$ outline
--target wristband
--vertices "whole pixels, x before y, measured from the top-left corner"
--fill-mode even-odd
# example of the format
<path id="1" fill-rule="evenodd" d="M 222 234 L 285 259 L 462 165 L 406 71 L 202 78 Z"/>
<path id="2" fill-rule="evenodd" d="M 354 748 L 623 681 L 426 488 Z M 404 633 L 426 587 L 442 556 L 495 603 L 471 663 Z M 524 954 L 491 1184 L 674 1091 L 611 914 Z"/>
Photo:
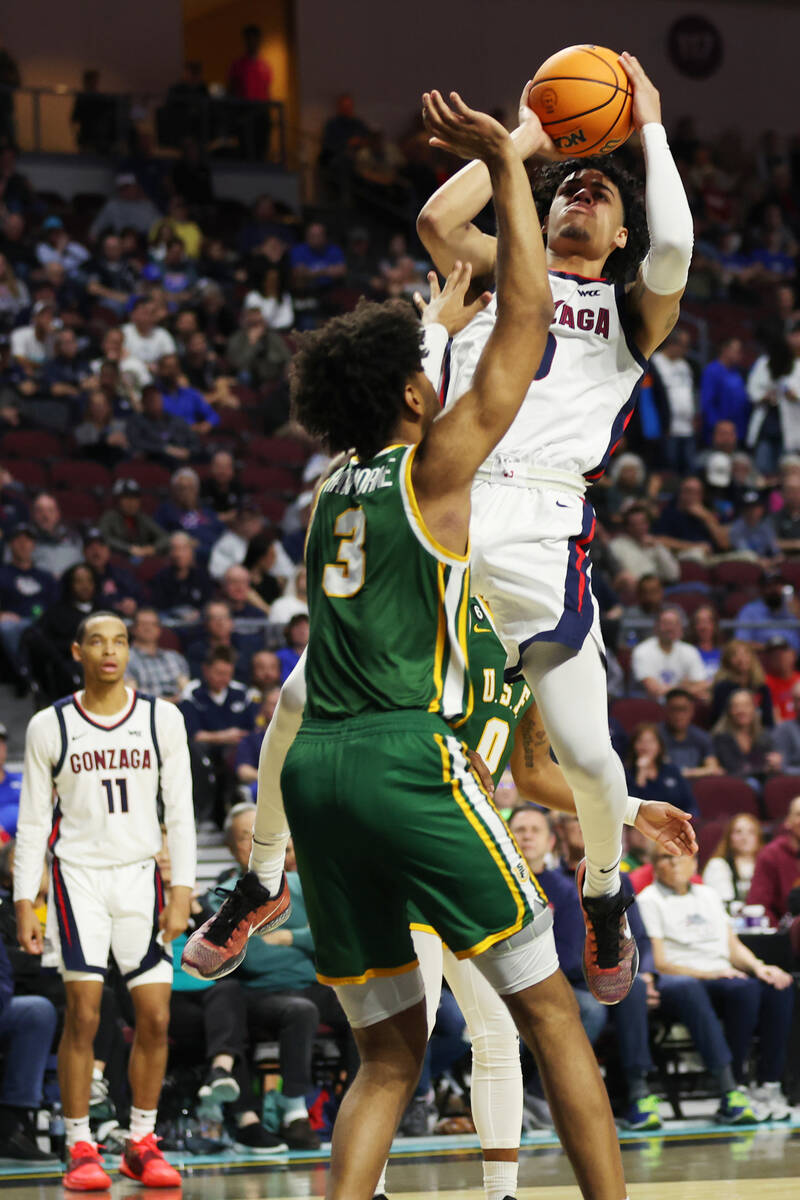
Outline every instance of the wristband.
<path id="1" fill-rule="evenodd" d="M 625 810 L 623 820 L 625 825 L 634 826 L 643 800 L 632 796 L 628 796 L 626 802 Z"/>
<path id="2" fill-rule="evenodd" d="M 423 324 L 423 351 L 422 368 L 434 389 L 438 392 L 440 386 L 444 357 L 449 338 L 447 330 L 442 324 L 437 323 Z"/>

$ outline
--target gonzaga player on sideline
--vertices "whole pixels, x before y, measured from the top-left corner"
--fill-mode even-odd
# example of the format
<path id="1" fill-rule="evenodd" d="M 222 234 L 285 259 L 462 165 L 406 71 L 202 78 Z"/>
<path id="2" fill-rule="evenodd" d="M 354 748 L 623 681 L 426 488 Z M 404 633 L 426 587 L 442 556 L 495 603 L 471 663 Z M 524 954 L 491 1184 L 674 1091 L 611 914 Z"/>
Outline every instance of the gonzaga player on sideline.
<path id="1" fill-rule="evenodd" d="M 661 123 L 660 96 L 635 58 L 625 53 L 620 60 L 633 86 L 633 117 L 643 145 L 647 176 L 645 202 L 650 244 L 646 256 L 643 217 L 632 179 L 609 159 L 562 160 L 544 171 L 538 211 L 547 213 L 544 226 L 554 314 L 545 354 L 517 419 L 474 478 L 471 527 L 473 587 L 490 605 L 513 672 L 521 672 L 536 697 L 547 733 L 575 798 L 587 851 L 576 876 L 587 928 L 583 968 L 591 991 L 600 1002 L 616 1003 L 629 992 L 639 962 L 618 877 L 627 794 L 623 769 L 610 743 L 602 643 L 591 585 L 589 558 L 595 514 L 584 498 L 586 485 L 600 477 L 631 416 L 636 388 L 648 358 L 675 324 L 692 254 L 692 217 Z M 440 271 L 448 272 L 456 258 L 470 263 L 477 281 L 495 273 L 496 242 L 471 223 L 491 197 L 487 168 L 476 160 L 453 177 L 426 203 L 417 222 L 420 235 Z M 497 315 L 494 301 L 452 342 L 448 407 L 467 391 Z M 538 121 L 530 119 L 525 90 L 514 140 L 522 156 L 560 157 Z M 433 144 L 445 144 L 453 121 L 438 92 L 426 99 L 424 113 Z M 626 286 L 623 279 L 636 271 L 635 281 Z"/>
<path id="2" fill-rule="evenodd" d="M 127 627 L 113 612 L 96 612 L 80 623 L 71 652 L 83 668 L 85 688 L 36 714 L 28 725 L 16 847 L 14 895 L 20 946 L 30 954 L 42 953 L 42 934 L 33 907 L 47 847 L 53 853 L 47 934 L 59 948 L 66 995 L 65 1026 L 59 1050 L 59 1076 L 69 1155 L 64 1185 L 78 1191 L 104 1190 L 112 1186 L 90 1132 L 88 1115 L 94 1040 L 110 950 L 131 993 L 136 1019 L 129 1071 L 132 1092 L 131 1129 L 119 1170 L 150 1187 L 180 1187 L 180 1175 L 162 1156 L 154 1135 L 156 1112 L 165 1068 L 172 973 L 171 957 L 164 946 L 186 928 L 195 876 L 196 854 L 190 764 L 183 717 L 173 704 L 134 692 L 123 684 L 129 653 Z M 172 870 L 172 888 L 166 908 L 155 855 L 161 850 L 158 798 L 163 805 Z"/>

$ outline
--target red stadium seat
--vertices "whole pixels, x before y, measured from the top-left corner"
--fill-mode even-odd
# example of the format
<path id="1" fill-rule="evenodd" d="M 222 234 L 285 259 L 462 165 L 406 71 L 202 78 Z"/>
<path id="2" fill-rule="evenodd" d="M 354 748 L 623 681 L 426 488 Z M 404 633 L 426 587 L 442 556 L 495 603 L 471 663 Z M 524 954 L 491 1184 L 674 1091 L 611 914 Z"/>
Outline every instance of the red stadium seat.
<path id="1" fill-rule="evenodd" d="M 51 465 L 50 472 L 53 485 L 58 488 L 67 488 L 83 491 L 106 491 L 110 489 L 112 480 L 111 474 L 107 468 L 93 461 L 71 460 L 62 460 Z"/>
<path id="2" fill-rule="evenodd" d="M 253 502 L 258 509 L 268 520 L 274 524 L 278 524 L 282 519 L 287 507 L 287 502 L 274 496 L 259 494 L 253 497 Z"/>
<path id="3" fill-rule="evenodd" d="M 695 700 L 695 710 L 693 723 L 702 729 L 707 730 L 711 728 L 711 722 L 712 708 L 709 702 L 701 700 Z"/>
<path id="4" fill-rule="evenodd" d="M 15 480 L 26 488 L 27 492 L 32 493 L 47 489 L 49 485 L 49 478 L 46 464 L 27 459 L 17 459 L 9 464 L 10 473 Z"/>
<path id="5" fill-rule="evenodd" d="M 698 843 L 698 865 L 701 872 L 713 854 L 722 836 L 728 820 L 714 820 L 701 825 L 696 831 Z"/>
<path id="6" fill-rule="evenodd" d="M 248 459 L 254 459 L 275 466 L 299 468 L 305 464 L 310 455 L 310 448 L 308 444 L 299 439 L 289 438 L 256 436 L 249 439 L 246 444 L 245 452 Z"/>
<path id="7" fill-rule="evenodd" d="M 59 493 L 58 500 L 62 515 L 67 522 L 80 522 L 86 524 L 96 524 L 101 514 L 102 506 L 99 500 L 89 492 L 73 490 L 67 490 Z"/>
<path id="8" fill-rule="evenodd" d="M 144 559 L 136 565 L 135 572 L 137 578 L 141 581 L 147 583 L 160 571 L 169 566 L 169 559 L 164 556 L 154 555 Z"/>
<path id="9" fill-rule="evenodd" d="M 64 442 L 51 433 L 35 430 L 20 430 L 6 433 L 2 440 L 2 452 L 4 457 L 29 459 L 40 462 L 50 460 L 57 460 L 61 458 L 64 452 Z"/>
<path id="10" fill-rule="evenodd" d="M 758 590 L 752 588 L 748 589 L 741 589 L 730 592 L 724 597 L 722 605 L 722 615 L 725 617 L 733 617 L 737 616 L 742 607 L 758 596 Z"/>
<path id="11" fill-rule="evenodd" d="M 636 726 L 642 723 L 649 723 L 660 724 L 664 718 L 664 706 L 658 702 L 647 698 L 624 698 L 614 701 L 611 707 L 611 714 L 622 726 L 626 733 L 630 734 Z"/>
<path id="12" fill-rule="evenodd" d="M 711 572 L 709 568 L 703 564 L 689 560 L 682 560 L 680 563 L 680 581 L 683 583 L 699 583 L 710 584 L 711 580 Z"/>
<path id="13" fill-rule="evenodd" d="M 299 489 L 298 477 L 291 472 L 281 468 L 268 466 L 250 462 L 244 466 L 240 477 L 243 488 L 248 492 L 258 492 L 263 491 L 293 495 L 297 493 Z"/>
<path id="14" fill-rule="evenodd" d="M 743 780 L 730 776 L 706 776 L 691 780 L 692 787 L 702 820 L 707 821 L 725 819 L 740 813 L 748 813 L 760 818 L 758 798 L 752 787 Z"/>
<path id="15" fill-rule="evenodd" d="M 763 800 L 766 819 L 772 822 L 782 822 L 786 816 L 790 803 L 795 797 L 800 796 L 800 776 L 778 775 L 769 779 L 764 787 Z"/>
<path id="16" fill-rule="evenodd" d="M 736 561 L 718 563 L 713 570 L 713 579 L 716 584 L 738 588 L 745 588 L 759 585 L 764 571 L 758 562 Z"/>
<path id="17" fill-rule="evenodd" d="M 699 608 L 709 604 L 709 596 L 704 592 L 693 590 L 677 590 L 670 592 L 666 599 L 666 603 L 680 607 L 687 616 L 690 616 Z"/>
<path id="18" fill-rule="evenodd" d="M 785 582 L 793 586 L 796 590 L 800 591 L 800 560 L 784 562 L 780 568 L 780 573 Z"/>
<path id="19" fill-rule="evenodd" d="M 162 625 L 161 632 L 159 638 L 159 646 L 161 649 L 170 650 L 181 652 L 182 648 L 180 640 L 174 629 Z"/>
<path id="20" fill-rule="evenodd" d="M 114 470 L 114 478 L 132 478 L 136 480 L 144 491 L 166 492 L 169 487 L 171 472 L 166 466 L 150 462 L 138 460 L 121 464 Z"/>

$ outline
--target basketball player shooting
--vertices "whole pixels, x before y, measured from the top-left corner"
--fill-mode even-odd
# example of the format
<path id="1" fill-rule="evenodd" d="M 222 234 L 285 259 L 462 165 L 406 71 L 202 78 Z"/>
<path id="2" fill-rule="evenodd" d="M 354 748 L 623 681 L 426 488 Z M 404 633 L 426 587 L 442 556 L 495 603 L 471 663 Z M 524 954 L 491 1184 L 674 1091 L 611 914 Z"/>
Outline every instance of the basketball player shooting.
<path id="1" fill-rule="evenodd" d="M 19 942 L 26 953 L 41 955 L 43 936 L 33 908 L 47 848 L 52 852 L 51 883 L 47 909 L 48 939 L 60 949 L 60 968 L 66 991 L 65 1025 L 59 1049 L 59 1081 L 65 1119 L 69 1160 L 63 1184 L 70 1190 L 105 1190 L 112 1185 L 90 1133 L 89 1108 L 94 1042 L 110 950 L 131 995 L 137 1021 L 128 1074 L 132 1091 L 131 1130 L 119 1170 L 150 1187 L 179 1187 L 180 1175 L 162 1156 L 153 1132 L 166 1063 L 172 964 L 167 944 L 187 927 L 196 865 L 195 832 L 189 755 L 183 717 L 173 704 L 134 692 L 124 684 L 129 650 L 127 628 L 116 614 L 98 611 L 81 622 L 71 652 L 84 671 L 85 688 L 36 714 L 28 725 L 16 847 L 14 890 Z M 173 880 L 167 906 L 156 861 L 162 842 L 157 801 L 162 798 Z"/>
<path id="2" fill-rule="evenodd" d="M 547 733 L 574 796 L 586 844 L 586 857 L 576 873 L 587 929 L 583 966 L 589 988 L 601 1003 L 616 1003 L 629 992 L 639 964 L 619 880 L 622 826 L 628 804 L 624 771 L 610 743 L 602 640 L 591 585 L 590 549 L 595 527 L 594 511 L 583 495 L 588 484 L 600 478 L 627 425 L 647 359 L 675 325 L 690 263 L 693 237 L 691 213 L 662 126 L 659 94 L 635 57 L 626 53 L 619 58 L 633 89 L 633 119 L 644 149 L 646 226 L 636 183 L 612 158 L 564 160 L 528 106 L 526 86 L 513 139 L 524 158 L 552 159 L 537 187 L 537 208 L 542 213 L 554 314 L 545 354 L 522 407 L 506 436 L 478 471 L 472 493 L 471 529 L 473 590 L 488 601 L 508 657 L 510 677 L 522 673 L 537 700 Z M 448 273 L 457 259 L 470 263 L 478 287 L 495 274 L 496 241 L 471 223 L 491 197 L 486 166 L 476 161 L 466 166 L 431 197 L 418 216 L 418 232 L 440 271 Z M 448 407 L 469 389 L 482 350 L 495 324 L 494 300 L 452 342 Z M 436 91 L 424 97 L 424 116 L 433 145 L 445 145 L 459 118 Z"/>

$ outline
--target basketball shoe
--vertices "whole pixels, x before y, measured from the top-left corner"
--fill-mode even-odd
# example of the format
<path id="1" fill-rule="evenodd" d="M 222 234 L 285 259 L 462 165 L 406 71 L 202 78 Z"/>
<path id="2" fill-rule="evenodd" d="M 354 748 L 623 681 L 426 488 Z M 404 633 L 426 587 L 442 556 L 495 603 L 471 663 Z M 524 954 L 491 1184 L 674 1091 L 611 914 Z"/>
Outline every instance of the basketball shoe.
<path id="1" fill-rule="evenodd" d="M 69 1159 L 63 1181 L 64 1187 L 69 1190 L 82 1191 L 104 1191 L 111 1188 L 112 1180 L 104 1169 L 103 1162 L 97 1146 L 89 1142 L 79 1141 L 69 1149 Z"/>
<path id="2" fill-rule="evenodd" d="M 129 1139 L 126 1143 L 120 1166 L 120 1172 L 130 1178 L 140 1182 L 147 1187 L 181 1187 L 181 1177 L 178 1171 L 167 1162 L 158 1146 L 158 1140 L 152 1132 L 137 1141 Z"/>
<path id="3" fill-rule="evenodd" d="M 586 870 L 586 861 L 584 858 L 576 870 L 576 885 L 586 928 L 586 935 L 583 957 L 583 974 L 590 992 L 601 1004 L 616 1005 L 628 995 L 638 972 L 639 953 L 625 914 L 634 901 L 634 897 L 626 897 L 621 890 L 614 896 L 586 897 L 582 894 Z"/>
<path id="4" fill-rule="evenodd" d="M 277 894 L 273 898 L 261 884 L 254 871 L 247 871 L 237 882 L 217 913 L 206 921 L 188 940 L 182 954 L 181 965 L 186 972 L 198 978 L 213 980 L 232 972 L 244 958 L 249 937 L 256 933 L 262 935 L 276 929 L 288 919 L 291 911 L 291 898 L 285 873 Z"/>

